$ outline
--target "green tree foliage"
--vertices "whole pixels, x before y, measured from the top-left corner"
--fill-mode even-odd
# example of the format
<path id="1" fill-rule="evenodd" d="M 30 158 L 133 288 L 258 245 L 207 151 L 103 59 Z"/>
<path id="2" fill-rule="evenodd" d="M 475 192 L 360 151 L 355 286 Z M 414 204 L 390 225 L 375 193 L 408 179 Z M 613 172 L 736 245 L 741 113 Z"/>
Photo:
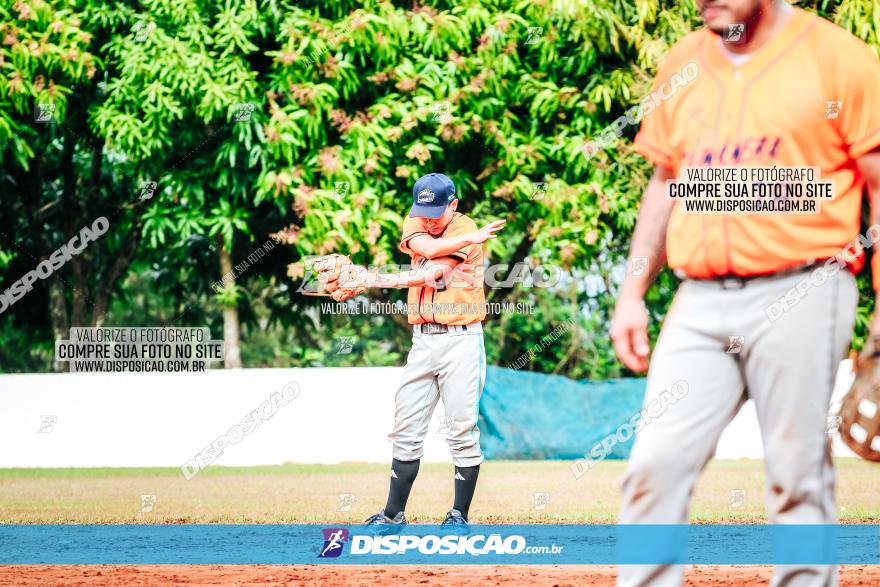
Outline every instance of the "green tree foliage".
<path id="1" fill-rule="evenodd" d="M 658 64 L 675 41 L 700 25 L 693 2 L 673 0 L 464 0 L 456 2 L 375 2 L 148 0 L 140 2 L 1 0 L 0 151 L 3 155 L 0 264 L 3 289 L 100 213 L 112 217 L 113 227 L 103 240 L 0 317 L 1 369 L 47 368 L 53 335 L 77 324 L 207 324 L 217 333 L 231 308 L 242 322 L 242 353 L 246 366 L 398 364 L 409 343 L 404 316 L 327 316 L 317 299 L 296 295 L 305 257 L 340 250 L 362 263 L 407 262 L 396 246 L 414 180 L 423 173 L 442 170 L 456 180 L 464 210 L 479 223 L 506 217 L 509 225 L 486 249 L 491 263 L 562 266 L 565 277 L 551 288 L 502 287 L 488 292 L 489 301 L 520 303 L 534 312 L 491 316 L 486 336 L 490 361 L 506 367 L 532 352 L 523 368 L 595 378 L 621 375 L 607 337 L 608 321 L 649 167 L 630 147 L 636 128 L 628 127 L 619 142 L 588 160 L 582 147 L 648 92 Z M 880 11 L 872 0 L 817 1 L 800 4 L 833 20 L 879 49 Z M 271 235 L 283 244 L 217 289 L 224 253 L 236 268 Z M 655 335 L 677 283 L 666 272 L 648 295 Z M 55 125 L 34 123 L 35 104 L 55 102 Z M 401 300 L 405 292 L 371 292 L 371 301 Z M 862 336 L 871 302 L 865 297 L 857 333 Z M 156 182 L 155 194 L 140 198 L 146 183 Z"/>

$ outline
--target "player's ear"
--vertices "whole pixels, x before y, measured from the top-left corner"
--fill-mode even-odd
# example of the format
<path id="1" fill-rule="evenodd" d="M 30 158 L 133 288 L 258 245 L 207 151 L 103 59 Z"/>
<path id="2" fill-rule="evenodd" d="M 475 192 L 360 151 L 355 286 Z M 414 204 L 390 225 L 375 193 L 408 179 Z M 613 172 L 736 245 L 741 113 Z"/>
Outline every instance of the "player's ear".
<path id="1" fill-rule="evenodd" d="M 453 200 L 449 205 L 450 206 L 452 211 L 455 212 L 457 208 L 457 205 L 459 200 L 457 198 Z"/>

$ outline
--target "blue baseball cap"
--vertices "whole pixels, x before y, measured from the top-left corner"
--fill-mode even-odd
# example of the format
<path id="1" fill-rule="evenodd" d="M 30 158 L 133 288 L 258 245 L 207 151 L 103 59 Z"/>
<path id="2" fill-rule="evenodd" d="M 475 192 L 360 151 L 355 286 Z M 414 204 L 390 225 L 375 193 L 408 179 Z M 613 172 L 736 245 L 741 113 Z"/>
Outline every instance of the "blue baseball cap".
<path id="1" fill-rule="evenodd" d="M 430 173 L 418 179 L 413 187 L 413 205 L 409 213 L 410 217 L 438 218 L 442 215 L 448 204 L 456 198 L 456 190 L 454 184 L 450 178 L 443 174 L 435 173 Z"/>

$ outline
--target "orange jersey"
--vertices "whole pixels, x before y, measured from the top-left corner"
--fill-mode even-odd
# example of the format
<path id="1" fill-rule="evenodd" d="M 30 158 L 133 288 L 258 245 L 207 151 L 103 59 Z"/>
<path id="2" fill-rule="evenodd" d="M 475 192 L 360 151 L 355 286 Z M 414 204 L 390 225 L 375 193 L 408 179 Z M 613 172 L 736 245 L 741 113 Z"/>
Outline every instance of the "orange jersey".
<path id="1" fill-rule="evenodd" d="M 424 286 L 408 288 L 408 320 L 410 324 L 419 324 L 429 322 L 460 326 L 482 321 L 486 316 L 483 286 L 483 256 L 482 245 L 473 244 L 447 255 L 461 261 L 449 278 L 439 280 L 438 287 Z M 424 219 L 419 217 L 407 217 L 403 225 L 401 240 L 399 247 L 402 252 L 411 256 L 413 269 L 422 266 L 428 261 L 411 250 L 407 245 L 411 238 L 420 235 L 430 235 L 424 225 Z M 455 213 L 452 220 L 440 237 L 458 236 L 477 230 L 475 222 L 463 214 Z"/>
<path id="2" fill-rule="evenodd" d="M 667 258 L 669 266 L 695 278 L 761 275 L 836 256 L 858 236 L 864 182 L 855 161 L 880 145 L 880 64 L 867 45 L 836 25 L 800 9 L 793 9 L 781 30 L 737 67 L 725 54 L 718 36 L 703 28 L 676 43 L 658 72 L 655 89 L 664 84 L 664 96 L 673 76 L 694 62 L 700 68 L 696 77 L 645 116 L 635 142 L 636 150 L 655 164 L 672 170 L 677 176 L 682 167 L 819 167 L 822 178 L 834 181 L 835 197 L 821 202 L 821 212 L 813 214 L 688 214 L 682 201 L 675 204 L 667 230 Z M 864 263 L 863 253 L 857 257 L 853 267 L 857 272 Z M 880 271 L 874 271 L 875 289 L 880 288 Z"/>

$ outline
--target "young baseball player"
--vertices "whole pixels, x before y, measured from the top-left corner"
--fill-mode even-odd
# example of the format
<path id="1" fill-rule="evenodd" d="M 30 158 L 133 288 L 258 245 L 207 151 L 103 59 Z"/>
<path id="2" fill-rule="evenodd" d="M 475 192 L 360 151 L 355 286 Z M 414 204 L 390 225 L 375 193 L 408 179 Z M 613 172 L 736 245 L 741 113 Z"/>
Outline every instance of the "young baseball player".
<path id="1" fill-rule="evenodd" d="M 835 524 L 834 471 L 825 423 L 838 363 L 848 349 L 857 303 L 857 290 L 853 274 L 863 263 L 863 254 L 847 254 L 858 235 L 862 194 L 867 191 L 873 205 L 880 192 L 880 63 L 865 44 L 826 20 L 776 0 L 696 0 L 706 26 L 676 43 L 658 72 L 655 88 L 662 100 L 644 119 L 634 145 L 656 168 L 643 198 L 630 255 L 649 270 L 628 273 L 621 288 L 610 334 L 619 358 L 632 371 L 649 369 L 645 405 L 683 381 L 688 393 L 642 430 L 635 443 L 624 478 L 621 524 L 687 524 L 691 494 L 697 477 L 714 452 L 721 433 L 748 397 L 754 401 L 761 429 L 767 472 L 766 505 L 770 524 Z M 677 178 L 682 167 L 773 167 L 818 167 L 823 179 L 832 179 L 837 193 L 815 213 L 688 213 L 683 202 L 673 202 L 665 192 L 665 180 Z M 665 261 L 683 279 L 650 359 L 644 293 Z M 619 585 L 660 587 L 682 583 L 682 566 L 623 566 L 619 570 Z M 777 567 L 772 585 L 837 585 L 836 567 L 804 564 Z M 673 91 L 673 75 L 694 64 L 700 69 L 693 80 Z M 874 286 L 880 289 L 880 265 L 874 264 Z M 877 222 L 880 208 L 874 204 L 871 225 Z"/>
<path id="2" fill-rule="evenodd" d="M 389 437 L 393 445 L 389 495 L 384 509 L 365 522 L 383 533 L 406 524 L 404 510 L 417 473 L 430 418 L 439 398 L 444 403 L 446 436 L 455 467 L 454 483 L 455 491 L 454 503 L 443 524 L 466 530 L 469 510 L 483 457 L 479 442 L 478 407 L 485 376 L 485 354 L 481 321 L 485 318 L 482 243 L 492 238 L 504 226 L 505 220 L 495 221 L 478 230 L 472 219 L 456 211 L 458 203 L 454 183 L 444 174 L 432 173 L 419 178 L 413 189 L 413 206 L 403 226 L 399 249 L 411 257 L 413 270 L 395 275 L 371 275 L 364 285 L 368 287 L 408 288 L 408 321 L 413 327 L 413 341 L 395 399 L 394 427 Z"/>

